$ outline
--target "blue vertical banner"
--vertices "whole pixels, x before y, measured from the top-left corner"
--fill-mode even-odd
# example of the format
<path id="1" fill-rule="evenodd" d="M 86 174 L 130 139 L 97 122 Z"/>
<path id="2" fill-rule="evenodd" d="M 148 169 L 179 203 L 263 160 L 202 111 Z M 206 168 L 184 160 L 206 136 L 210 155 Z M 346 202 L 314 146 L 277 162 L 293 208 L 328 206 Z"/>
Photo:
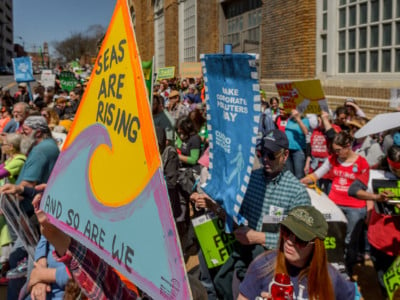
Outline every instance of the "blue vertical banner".
<path id="1" fill-rule="evenodd" d="M 208 54 L 200 56 L 202 65 L 205 84 L 205 91 L 207 107 L 207 120 L 209 135 L 210 153 L 209 176 L 203 187 L 204 191 L 213 199 L 223 206 L 227 214 L 227 228 L 228 232 L 232 229 L 233 221 L 241 225 L 244 221 L 239 214 L 240 207 L 249 181 L 255 156 L 256 139 L 260 114 L 260 97 L 258 75 L 256 68 L 256 55 L 246 54 Z"/>
<path id="2" fill-rule="evenodd" d="M 19 57 L 17 58 L 13 58 L 14 77 L 16 82 L 26 82 L 35 81 L 33 75 L 32 62 L 31 57 Z"/>

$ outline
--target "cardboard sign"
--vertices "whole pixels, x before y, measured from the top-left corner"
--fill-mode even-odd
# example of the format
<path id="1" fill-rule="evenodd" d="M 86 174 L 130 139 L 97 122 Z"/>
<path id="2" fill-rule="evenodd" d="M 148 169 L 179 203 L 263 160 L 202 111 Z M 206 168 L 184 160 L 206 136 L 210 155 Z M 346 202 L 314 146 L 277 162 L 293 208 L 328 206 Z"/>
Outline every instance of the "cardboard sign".
<path id="1" fill-rule="evenodd" d="M 28 82 L 33 81 L 35 80 L 33 76 L 32 62 L 31 57 L 20 57 L 16 58 L 13 58 L 12 61 L 13 61 L 14 77 L 16 82 Z"/>
<path id="2" fill-rule="evenodd" d="M 84 244 L 154 299 L 190 299 L 191 295 L 164 179 L 161 169 L 161 163 L 142 71 L 129 11 L 126 0 L 118 0 L 87 88 L 80 105 L 59 158 L 54 168 L 40 206 L 48 215 L 51 222 L 75 239 Z"/>
<path id="3" fill-rule="evenodd" d="M 70 71 L 64 71 L 59 74 L 61 88 L 64 90 L 66 90 L 69 92 L 75 88 L 78 83 L 78 79 L 76 78 L 74 73 Z"/>
<path id="4" fill-rule="evenodd" d="M 159 81 L 165 79 L 170 79 L 175 77 L 175 67 L 165 67 L 163 68 L 159 68 L 157 74 L 157 80 Z"/>
<path id="5" fill-rule="evenodd" d="M 202 77 L 202 70 L 201 63 L 199 62 L 182 62 L 180 65 L 180 77 L 183 78 L 197 78 Z"/>
<path id="6" fill-rule="evenodd" d="M 393 295 L 400 287 L 400 257 L 397 257 L 384 275 L 383 278 L 384 283 L 389 297 L 389 299 L 393 299 Z"/>
<path id="7" fill-rule="evenodd" d="M 229 257 L 233 249 L 233 243 L 235 242 L 235 238 L 233 234 L 225 233 L 224 228 L 225 226 L 223 220 L 217 217 L 213 213 L 209 213 L 192 220 L 196 236 L 198 240 L 206 262 L 209 269 L 214 268 L 223 264 L 224 264 Z"/>
<path id="8" fill-rule="evenodd" d="M 238 214 L 246 191 L 255 157 L 256 136 L 258 129 L 260 110 L 260 98 L 258 77 L 255 65 L 256 56 L 249 54 L 208 54 L 201 56 L 205 85 L 205 90 L 207 106 L 207 123 L 209 134 L 210 155 L 209 176 L 203 188 L 208 195 L 223 206 L 227 214 L 227 233 L 232 230 L 233 221 L 241 225 L 245 220 Z"/>
<path id="9" fill-rule="evenodd" d="M 276 83 L 276 87 L 286 112 L 289 113 L 294 109 L 298 110 L 300 114 L 308 114 L 306 113 L 320 114 L 322 110 L 328 112 L 328 105 L 326 100 L 319 80 L 305 80 L 307 81 L 286 82 L 280 83 Z"/>
<path id="10" fill-rule="evenodd" d="M 41 77 L 41 83 L 45 88 L 50 87 L 54 87 L 55 83 L 56 75 L 51 72 L 53 71 L 49 70 L 42 70 Z"/>
<path id="11" fill-rule="evenodd" d="M 395 215 L 400 215 L 400 210 L 395 204 L 400 202 L 400 180 L 372 179 L 372 184 L 373 192 L 377 194 L 387 190 L 393 194 L 393 198 L 386 202 L 382 202 L 374 201 L 375 208 L 376 212 L 380 214 Z"/>
<path id="12" fill-rule="evenodd" d="M 7 225 L 11 227 L 14 232 L 20 239 L 24 247 L 33 260 L 35 256 L 35 249 L 39 240 L 39 233 L 35 225 L 27 215 L 23 209 L 21 209 L 15 196 L 8 194 L 1 194 L 0 199 L 0 206 L 3 214 L 7 221 Z"/>

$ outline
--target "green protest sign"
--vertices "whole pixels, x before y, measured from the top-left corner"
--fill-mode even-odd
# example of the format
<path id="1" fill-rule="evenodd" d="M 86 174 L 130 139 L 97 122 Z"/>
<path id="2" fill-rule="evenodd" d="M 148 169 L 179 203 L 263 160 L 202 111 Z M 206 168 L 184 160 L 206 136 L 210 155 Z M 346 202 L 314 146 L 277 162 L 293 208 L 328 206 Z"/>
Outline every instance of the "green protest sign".
<path id="1" fill-rule="evenodd" d="M 149 60 L 151 61 L 142 61 L 142 67 L 145 81 L 147 90 L 148 92 L 150 102 L 151 102 L 152 96 L 152 87 L 153 69 L 153 60 Z"/>
<path id="2" fill-rule="evenodd" d="M 162 68 L 159 68 L 157 74 L 157 80 L 160 80 L 174 78 L 175 76 L 175 67 L 166 67 Z"/>
<path id="3" fill-rule="evenodd" d="M 60 83 L 61 87 L 63 90 L 67 90 L 69 92 L 75 88 L 75 87 L 78 83 L 78 81 L 75 76 L 73 72 L 68 71 L 65 71 L 61 72 L 59 77 L 60 79 Z"/>
<path id="4" fill-rule="evenodd" d="M 390 300 L 391 298 L 392 300 L 394 292 L 396 292 L 396 290 L 400 288 L 400 257 L 397 257 L 384 275 L 383 278 L 384 283 Z"/>
<path id="5" fill-rule="evenodd" d="M 211 213 L 196 218 L 192 220 L 193 226 L 206 262 L 209 269 L 222 265 L 229 257 L 232 250 L 235 239 L 233 234 L 227 234 L 224 230 L 225 226 L 224 221 L 213 214 Z"/>

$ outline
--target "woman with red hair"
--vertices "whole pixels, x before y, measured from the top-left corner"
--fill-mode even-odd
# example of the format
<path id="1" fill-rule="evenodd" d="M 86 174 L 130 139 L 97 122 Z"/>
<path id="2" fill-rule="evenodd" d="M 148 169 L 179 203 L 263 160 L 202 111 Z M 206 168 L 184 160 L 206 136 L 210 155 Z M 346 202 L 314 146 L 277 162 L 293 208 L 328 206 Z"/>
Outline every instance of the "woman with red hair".
<path id="1" fill-rule="evenodd" d="M 356 299 L 356 295 L 359 295 L 355 284 L 346 280 L 337 270 L 328 263 L 324 242 L 328 229 L 328 225 L 323 216 L 318 210 L 311 206 L 299 206 L 290 211 L 286 219 L 281 222 L 279 245 L 278 250 L 267 252 L 257 257 L 251 264 L 242 283 L 239 288 L 240 292 L 238 300 L 253 299 L 260 296 L 266 299 L 271 299 L 270 288 L 275 281 L 276 275 L 290 277 L 290 284 L 293 288 L 293 294 L 287 299 L 322 299 L 326 300 L 335 299 Z"/>

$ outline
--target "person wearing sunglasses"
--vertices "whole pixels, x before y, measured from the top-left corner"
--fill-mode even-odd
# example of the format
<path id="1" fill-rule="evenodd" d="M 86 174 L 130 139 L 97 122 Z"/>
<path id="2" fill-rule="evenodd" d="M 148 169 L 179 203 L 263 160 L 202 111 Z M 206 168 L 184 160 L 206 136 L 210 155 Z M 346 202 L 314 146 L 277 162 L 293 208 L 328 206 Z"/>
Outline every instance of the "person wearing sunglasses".
<path id="1" fill-rule="evenodd" d="M 258 144 L 255 151 L 263 167 L 252 171 L 246 193 L 239 212 L 248 222 L 248 226 L 241 226 L 234 231 L 235 238 L 238 242 L 226 263 L 219 270 L 214 280 L 216 290 L 220 299 L 234 299 L 238 294 L 238 285 L 243 279 L 248 266 L 255 257 L 267 249 L 275 249 L 279 238 L 279 223 L 284 215 L 287 215 L 290 210 L 299 205 L 311 205 L 310 198 L 305 188 L 290 171 L 285 169 L 285 165 L 289 152 L 289 143 L 285 133 L 278 129 L 274 129 L 263 135 Z M 205 194 L 195 194 L 191 198 L 198 208 L 209 208 L 218 212 L 219 206 L 211 201 Z"/>
<path id="2" fill-rule="evenodd" d="M 289 212 L 288 216 L 281 222 L 279 244 L 277 251 L 267 251 L 260 255 L 250 264 L 245 277 L 239 288 L 240 292 L 238 300 L 253 299 L 260 296 L 264 299 L 271 299 L 270 288 L 276 274 L 285 274 L 289 276 L 293 289 L 293 299 L 322 299 L 326 300 L 335 299 L 358 299 L 360 295 L 356 284 L 346 280 L 335 268 L 328 263 L 324 243 L 328 230 L 328 225 L 322 214 L 312 206 L 298 206 Z"/>

